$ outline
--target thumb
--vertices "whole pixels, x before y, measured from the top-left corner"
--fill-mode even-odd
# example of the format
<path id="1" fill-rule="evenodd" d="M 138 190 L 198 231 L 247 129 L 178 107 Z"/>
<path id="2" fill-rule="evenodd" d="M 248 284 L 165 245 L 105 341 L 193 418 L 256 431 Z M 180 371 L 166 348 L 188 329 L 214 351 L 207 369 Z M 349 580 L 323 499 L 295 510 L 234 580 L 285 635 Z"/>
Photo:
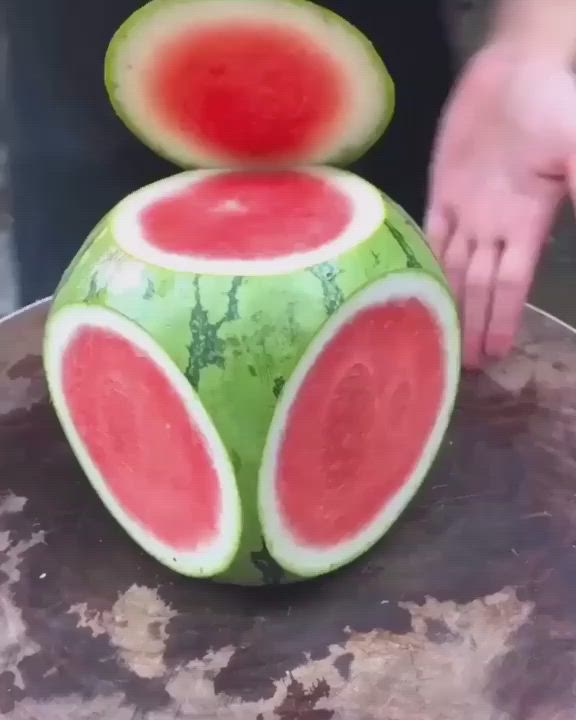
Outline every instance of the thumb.
<path id="1" fill-rule="evenodd" d="M 571 201 L 574 208 L 576 211 L 576 151 L 571 154 L 568 160 L 567 169 L 567 180 L 568 188 L 570 195 Z"/>

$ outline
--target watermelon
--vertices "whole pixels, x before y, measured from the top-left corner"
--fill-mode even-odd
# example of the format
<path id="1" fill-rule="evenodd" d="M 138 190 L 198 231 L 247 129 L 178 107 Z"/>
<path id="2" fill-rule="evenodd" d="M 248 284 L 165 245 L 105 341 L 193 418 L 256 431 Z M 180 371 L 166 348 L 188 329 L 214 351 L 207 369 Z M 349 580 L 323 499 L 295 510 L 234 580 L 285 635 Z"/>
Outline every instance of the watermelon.
<path id="1" fill-rule="evenodd" d="M 385 65 L 367 38 L 335 13 L 305 0 L 154 0 L 136 11 L 117 31 L 107 52 L 105 78 L 109 97 L 119 117 L 148 147 L 182 167 L 271 167 L 318 164 L 346 165 L 359 157 L 380 138 L 390 121 L 394 107 L 394 87 Z"/>
<path id="2" fill-rule="evenodd" d="M 115 34 L 106 57 L 106 85 L 115 112 L 146 145 L 187 170 L 135 191 L 112 208 L 88 236 L 56 289 L 46 328 L 43 360 L 54 407 L 77 459 L 105 506 L 138 545 L 161 563 L 183 575 L 245 585 L 276 584 L 320 576 L 353 561 L 380 539 L 398 518 L 424 479 L 447 428 L 459 378 L 459 328 L 456 310 L 444 278 L 418 227 L 393 200 L 356 174 L 337 168 L 358 158 L 383 134 L 393 114 L 394 88 L 385 66 L 366 37 L 342 18 L 306 0 L 153 0 L 131 16 Z"/>
<path id="3" fill-rule="evenodd" d="M 367 181 L 344 169 L 312 165 L 290 168 L 189 170 L 142 188 L 119 202 L 90 234 L 56 291 L 46 329 L 44 356 L 49 388 L 58 417 L 82 468 L 109 511 L 140 547 L 171 569 L 188 576 L 239 584 L 275 584 L 320 576 L 355 560 L 387 532 L 412 498 L 433 462 L 449 420 L 459 377 L 459 333 L 457 313 L 441 271 L 416 225 L 398 205 Z"/>

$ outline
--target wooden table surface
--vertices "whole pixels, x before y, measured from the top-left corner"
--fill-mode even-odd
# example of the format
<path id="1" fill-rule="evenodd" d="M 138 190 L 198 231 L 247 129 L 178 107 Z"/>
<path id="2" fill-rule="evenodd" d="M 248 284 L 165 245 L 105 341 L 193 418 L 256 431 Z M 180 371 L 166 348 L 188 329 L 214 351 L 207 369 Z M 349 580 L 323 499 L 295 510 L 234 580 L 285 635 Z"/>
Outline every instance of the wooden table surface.
<path id="1" fill-rule="evenodd" d="M 576 336 L 570 328 L 533 309 L 528 309 L 522 337 L 514 356 L 488 374 L 465 377 L 453 422 L 442 452 L 423 489 L 395 529 L 371 554 L 346 570 L 322 581 L 278 589 L 248 590 L 180 579 L 145 556 L 112 521 L 80 472 L 48 404 L 39 353 L 46 305 L 40 304 L 0 324 L 0 717 L 7 720 L 277 720 L 573 720 L 576 716 Z"/>

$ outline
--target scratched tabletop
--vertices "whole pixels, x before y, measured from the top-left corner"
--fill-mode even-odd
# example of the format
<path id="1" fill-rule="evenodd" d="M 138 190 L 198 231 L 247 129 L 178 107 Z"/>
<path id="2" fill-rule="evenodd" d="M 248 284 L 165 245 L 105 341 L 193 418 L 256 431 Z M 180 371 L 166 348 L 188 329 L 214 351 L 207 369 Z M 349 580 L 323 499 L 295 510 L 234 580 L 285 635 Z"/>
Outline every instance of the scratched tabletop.
<path id="1" fill-rule="evenodd" d="M 450 432 L 426 484 L 396 527 L 375 550 L 351 567 L 321 581 L 290 587 L 249 590 L 181 579 L 145 556 L 108 515 L 78 468 L 49 405 L 39 356 L 46 305 L 42 302 L 0 323 L 0 717 L 4 720 L 436 720 L 574 720 L 576 712 L 576 336 L 571 328 L 532 308 L 527 309 L 522 335 L 512 358 L 484 374 L 465 376 Z"/>

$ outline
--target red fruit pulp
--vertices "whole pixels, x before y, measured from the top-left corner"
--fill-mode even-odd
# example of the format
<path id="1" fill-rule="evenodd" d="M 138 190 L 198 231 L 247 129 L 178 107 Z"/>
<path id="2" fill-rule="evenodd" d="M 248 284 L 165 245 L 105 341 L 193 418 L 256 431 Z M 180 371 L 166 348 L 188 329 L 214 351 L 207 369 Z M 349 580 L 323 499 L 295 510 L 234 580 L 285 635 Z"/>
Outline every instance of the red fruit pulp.
<path id="1" fill-rule="evenodd" d="M 291 408 L 279 453 L 276 483 L 281 512 L 287 525 L 301 543 L 325 549 L 351 539 L 376 517 L 403 486 L 419 459 L 437 418 L 445 387 L 441 330 L 429 309 L 416 299 L 370 307 L 362 311 L 340 329 L 323 350 L 308 374 Z"/>
<path id="2" fill-rule="evenodd" d="M 216 259 L 240 259 L 244 260 L 271 259 L 317 249 L 334 240 L 346 229 L 353 217 L 353 207 L 349 197 L 333 184 L 320 177 L 298 171 L 247 172 L 239 171 L 214 175 L 200 182 L 191 183 L 189 187 L 171 196 L 160 199 L 143 210 L 140 215 L 140 223 L 145 239 L 157 249 L 170 253 Z"/>
<path id="3" fill-rule="evenodd" d="M 257 19 L 220 23 L 201 29 L 187 29 L 169 41 L 155 53 L 155 64 L 147 70 L 146 89 L 150 102 L 168 129 L 209 149 L 241 161 L 292 161 L 311 152 L 325 137 L 344 112 L 347 94 L 346 82 L 338 63 L 304 31 Z"/>
<path id="4" fill-rule="evenodd" d="M 166 375 L 151 358 L 126 338 L 112 330 L 85 325 L 75 333 L 64 353 L 62 371 L 64 393 L 74 425 L 90 456 L 116 500 L 127 514 L 158 540 L 178 550 L 194 550 L 214 540 L 218 533 L 221 508 L 221 492 L 205 439 Z"/>

